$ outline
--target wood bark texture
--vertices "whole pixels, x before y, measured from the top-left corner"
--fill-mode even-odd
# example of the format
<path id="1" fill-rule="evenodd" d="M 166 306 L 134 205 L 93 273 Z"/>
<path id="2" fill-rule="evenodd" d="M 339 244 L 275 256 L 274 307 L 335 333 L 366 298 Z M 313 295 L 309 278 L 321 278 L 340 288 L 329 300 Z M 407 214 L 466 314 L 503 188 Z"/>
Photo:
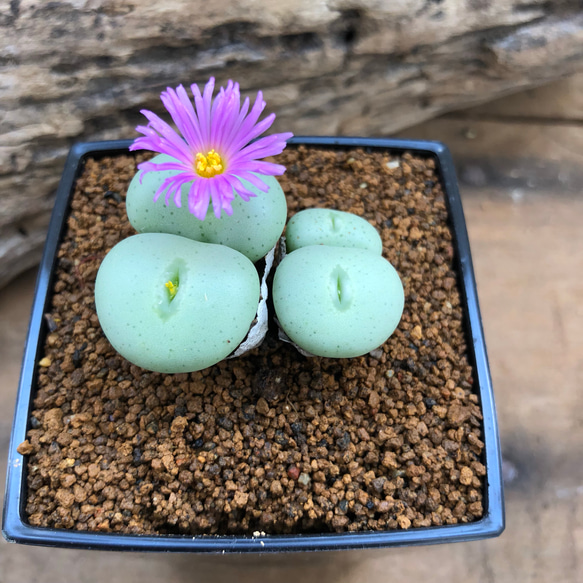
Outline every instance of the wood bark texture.
<path id="1" fill-rule="evenodd" d="M 263 89 L 269 110 L 278 113 L 273 130 L 307 134 L 383 136 L 446 111 L 487 101 L 508 92 L 541 84 L 583 68 L 583 11 L 579 0 L 295 0 L 252 0 L 201 2 L 197 0 L 67 0 L 56 2 L 13 0 L 0 3 L 0 286 L 38 261 L 54 195 L 67 151 L 74 141 L 135 137 L 142 107 L 161 113 L 160 93 L 166 86 L 204 82 L 213 74 L 221 84 L 230 78 L 239 81 L 246 95 Z"/>

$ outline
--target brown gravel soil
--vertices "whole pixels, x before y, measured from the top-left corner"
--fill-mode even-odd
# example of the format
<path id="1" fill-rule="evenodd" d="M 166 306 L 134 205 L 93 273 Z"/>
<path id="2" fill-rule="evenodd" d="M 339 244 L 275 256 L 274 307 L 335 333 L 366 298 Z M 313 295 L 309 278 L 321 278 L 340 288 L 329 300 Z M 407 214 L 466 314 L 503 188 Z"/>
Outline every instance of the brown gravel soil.
<path id="1" fill-rule="evenodd" d="M 128 363 L 113 350 L 101 331 L 94 307 L 93 283 L 101 260 L 113 245 L 133 232 L 125 216 L 124 196 L 137 162 L 131 155 L 88 161 L 77 185 L 59 257 L 44 353 L 39 363 L 38 384 L 27 440 L 18 449 L 28 456 L 27 516 L 31 525 L 71 529 L 141 534 L 189 533 L 226 534 L 328 532 L 400 529 L 476 521 L 482 516 L 483 481 L 481 413 L 468 361 L 453 255 L 452 240 L 442 189 L 432 160 L 373 153 L 289 147 L 277 160 L 289 168 L 281 183 L 287 195 L 290 215 L 306 207 L 332 207 L 366 217 L 382 234 L 385 255 L 399 272 L 405 287 L 405 310 L 397 331 L 382 347 L 363 357 L 351 359 L 306 358 L 278 340 L 273 329 L 262 346 L 238 359 L 228 360 L 200 372 L 170 375 L 149 372 Z"/>

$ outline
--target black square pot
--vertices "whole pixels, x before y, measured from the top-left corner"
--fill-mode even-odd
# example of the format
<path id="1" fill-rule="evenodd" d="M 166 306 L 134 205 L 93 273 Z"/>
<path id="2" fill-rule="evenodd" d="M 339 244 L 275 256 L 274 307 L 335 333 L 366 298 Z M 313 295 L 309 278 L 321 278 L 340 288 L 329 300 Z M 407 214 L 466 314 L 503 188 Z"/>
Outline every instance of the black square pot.
<path id="1" fill-rule="evenodd" d="M 445 192 L 454 239 L 454 245 L 464 318 L 469 360 L 474 369 L 474 390 L 479 396 L 483 417 L 484 464 L 487 470 L 484 486 L 484 515 L 479 521 L 464 524 L 385 531 L 331 534 L 243 536 L 192 536 L 188 535 L 144 536 L 89 532 L 35 527 L 27 523 L 26 511 L 27 463 L 16 449 L 26 438 L 36 385 L 36 371 L 47 330 L 43 314 L 48 311 L 51 299 L 52 277 L 55 268 L 58 248 L 68 213 L 69 202 L 74 190 L 74 185 L 87 157 L 127 154 L 131 140 L 76 144 L 68 156 L 58 191 L 38 276 L 22 367 L 8 458 L 8 469 L 2 528 L 5 537 L 9 542 L 73 548 L 137 551 L 215 552 L 267 552 L 357 549 L 467 541 L 498 536 L 504 530 L 504 510 L 499 441 L 494 401 L 466 227 L 452 159 L 447 148 L 438 142 L 359 138 L 297 137 L 289 141 L 290 145 L 306 145 L 343 149 L 357 147 L 399 154 L 407 152 L 426 158 L 433 158 Z"/>

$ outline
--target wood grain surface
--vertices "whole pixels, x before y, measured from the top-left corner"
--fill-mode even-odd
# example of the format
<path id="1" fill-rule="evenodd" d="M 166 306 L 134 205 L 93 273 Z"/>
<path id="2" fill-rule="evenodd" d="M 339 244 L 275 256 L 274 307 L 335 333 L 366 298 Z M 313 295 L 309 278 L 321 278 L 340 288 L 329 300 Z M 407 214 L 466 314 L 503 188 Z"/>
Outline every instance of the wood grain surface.
<path id="1" fill-rule="evenodd" d="M 274 130 L 317 135 L 385 135 L 449 111 L 481 103 L 512 91 L 541 85 L 581 69 L 583 65 L 583 16 L 580 0 L 401 0 L 388 2 L 363 0 L 242 0 L 238 1 L 148 0 L 65 0 L 53 3 L 13 0 L 0 3 L 0 272 L 0 287 L 38 260 L 55 191 L 67 152 L 73 142 L 136 137 L 135 126 L 144 120 L 139 112 L 143 107 L 161 113 L 160 92 L 169 85 L 203 83 L 213 74 L 221 84 L 230 78 L 240 82 L 246 94 L 265 93 L 269 111 L 278 113 Z"/>

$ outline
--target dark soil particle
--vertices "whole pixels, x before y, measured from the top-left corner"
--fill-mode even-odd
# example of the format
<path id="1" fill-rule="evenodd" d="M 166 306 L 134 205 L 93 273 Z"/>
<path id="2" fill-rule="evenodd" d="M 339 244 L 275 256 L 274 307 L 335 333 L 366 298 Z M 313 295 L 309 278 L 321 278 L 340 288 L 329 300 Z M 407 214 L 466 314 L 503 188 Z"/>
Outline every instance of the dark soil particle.
<path id="1" fill-rule="evenodd" d="M 127 362 L 114 351 L 100 329 L 94 307 L 93 286 L 100 261 L 113 245 L 133 232 L 125 216 L 125 194 L 137 160 L 130 155 L 89 161 L 78 181 L 60 251 L 45 344 L 38 370 L 38 385 L 27 438 L 18 451 L 28 456 L 27 514 L 30 524 L 48 527 L 141 534 L 187 533 L 238 534 L 383 530 L 469 522 L 481 518 L 484 469 L 481 414 L 467 357 L 451 234 L 442 190 L 433 160 L 352 150 L 336 151 L 290 147 L 277 159 L 289 169 L 281 179 L 291 214 L 308 207 L 331 207 L 363 216 L 381 232 L 386 257 L 400 273 L 405 289 L 405 309 L 399 328 L 383 346 L 369 355 L 352 359 L 306 358 L 276 338 L 274 330 L 256 351 L 192 374 L 167 375 L 145 371 Z"/>

